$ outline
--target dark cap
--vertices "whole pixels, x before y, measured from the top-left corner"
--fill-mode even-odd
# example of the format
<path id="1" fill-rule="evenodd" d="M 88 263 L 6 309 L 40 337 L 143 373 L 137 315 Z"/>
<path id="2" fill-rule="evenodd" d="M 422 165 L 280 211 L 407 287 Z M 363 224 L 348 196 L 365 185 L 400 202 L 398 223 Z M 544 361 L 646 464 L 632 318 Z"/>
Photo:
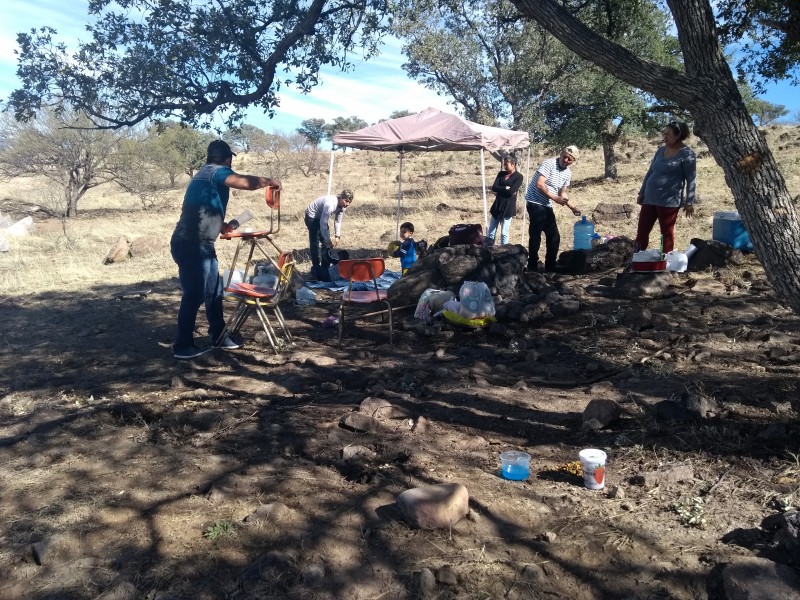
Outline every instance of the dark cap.
<path id="1" fill-rule="evenodd" d="M 214 140 L 209 145 L 207 151 L 207 162 L 211 163 L 224 161 L 228 158 L 237 155 L 231 149 L 228 143 L 222 140 Z"/>

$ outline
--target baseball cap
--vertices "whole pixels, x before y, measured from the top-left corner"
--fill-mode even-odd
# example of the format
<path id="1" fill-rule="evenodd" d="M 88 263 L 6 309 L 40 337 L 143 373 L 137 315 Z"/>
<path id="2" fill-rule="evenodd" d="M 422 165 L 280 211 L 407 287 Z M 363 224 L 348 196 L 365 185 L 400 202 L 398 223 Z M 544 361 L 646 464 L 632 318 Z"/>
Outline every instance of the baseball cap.
<path id="1" fill-rule="evenodd" d="M 231 149 L 228 143 L 222 140 L 214 140 L 208 145 L 207 154 L 207 162 L 223 161 L 232 156 L 237 156 Z"/>
<path id="2" fill-rule="evenodd" d="M 573 145 L 569 145 L 569 146 L 564 147 L 563 152 L 567 154 L 576 160 L 579 158 L 579 154 L 580 154 L 578 149 L 577 146 Z"/>

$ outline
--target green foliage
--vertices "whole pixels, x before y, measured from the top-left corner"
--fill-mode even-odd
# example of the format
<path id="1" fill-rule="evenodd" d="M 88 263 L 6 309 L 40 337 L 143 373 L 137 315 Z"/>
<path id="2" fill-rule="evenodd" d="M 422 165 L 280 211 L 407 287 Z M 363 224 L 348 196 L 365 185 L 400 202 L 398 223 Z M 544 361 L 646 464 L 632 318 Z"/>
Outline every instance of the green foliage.
<path id="1" fill-rule="evenodd" d="M 225 537 L 232 537 L 236 535 L 236 527 L 230 520 L 221 520 L 223 521 L 218 521 L 209 526 L 203 534 L 203 537 L 212 541 L 216 541 Z"/>
<path id="2" fill-rule="evenodd" d="M 358 51 L 367 59 L 374 54 L 387 25 L 385 0 L 182 0 L 91 0 L 85 38 L 72 53 L 56 39 L 57 32 L 49 26 L 19 34 L 18 76 L 22 85 L 9 97 L 9 105 L 18 119 L 31 120 L 42 106 L 64 102 L 89 114 L 98 125 L 108 127 L 131 126 L 149 119 L 176 117 L 186 123 L 207 125 L 206 117 L 223 107 L 228 125 L 240 123 L 245 109 L 256 106 L 271 115 L 277 103 L 277 95 L 282 85 L 292 85 L 305 93 L 318 83 L 320 66 L 327 65 L 347 69 L 349 55 Z"/>
<path id="3" fill-rule="evenodd" d="M 674 504 L 673 508 L 678 515 L 683 525 L 704 529 L 707 523 L 705 511 L 705 504 L 702 498 L 698 497 L 685 498 Z"/>
<path id="4" fill-rule="evenodd" d="M 647 118 L 653 99 L 608 75 L 569 51 L 547 31 L 536 23 L 513 17 L 516 8 L 506 0 L 496 3 L 415 0 L 397 19 L 398 34 L 404 41 L 403 50 L 409 60 L 404 66 L 409 75 L 428 87 L 452 98 L 468 119 L 490 125 L 504 124 L 530 132 L 534 140 L 547 141 L 553 145 L 574 144 L 591 147 L 604 143 L 615 143 L 624 129 L 639 132 L 659 126 Z M 586 3 L 577 8 L 579 16 L 594 28 L 602 31 L 641 55 L 677 64 L 677 42 L 667 34 L 666 15 L 651 3 L 610 2 L 602 4 Z"/>
<path id="5" fill-rule="evenodd" d="M 154 163 L 159 165 L 169 176 L 171 185 L 175 185 L 177 176 L 181 174 L 193 175 L 195 170 L 205 163 L 208 144 L 216 137 L 208 132 L 202 132 L 175 121 L 164 121 L 151 127 L 145 143 Z"/>
<path id="6" fill-rule="evenodd" d="M 334 118 L 333 122 L 324 126 L 325 136 L 326 140 L 331 140 L 335 134 L 341 131 L 354 131 L 368 126 L 368 123 L 359 117 L 355 116 L 347 117 L 340 117 L 342 116 Z"/>
<path id="7" fill-rule="evenodd" d="M 763 91 L 763 83 L 770 80 L 787 79 L 796 84 L 800 80 L 798 66 L 800 59 L 800 5 L 797 1 L 767 0 L 722 0 L 716 4 L 718 17 L 719 32 L 724 43 L 731 44 L 738 49 L 736 65 L 740 78 L 751 80 L 754 84 L 757 91 Z"/>
<path id="8" fill-rule="evenodd" d="M 298 134 L 306 138 L 310 144 L 316 147 L 325 137 L 325 120 L 320 118 L 313 118 L 311 119 L 302 120 L 301 126 L 296 130 Z"/>
<path id="9" fill-rule="evenodd" d="M 238 127 L 229 130 L 221 137 L 230 144 L 237 151 L 248 153 L 260 144 L 263 144 L 263 140 L 266 133 L 261 129 L 253 125 L 245 123 Z"/>

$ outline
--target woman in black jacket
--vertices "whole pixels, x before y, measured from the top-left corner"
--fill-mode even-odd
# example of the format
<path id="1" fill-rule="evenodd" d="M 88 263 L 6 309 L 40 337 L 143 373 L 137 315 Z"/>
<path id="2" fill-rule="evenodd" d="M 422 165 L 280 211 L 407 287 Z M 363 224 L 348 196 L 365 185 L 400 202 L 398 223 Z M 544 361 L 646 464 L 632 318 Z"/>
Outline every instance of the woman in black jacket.
<path id="1" fill-rule="evenodd" d="M 516 199 L 517 193 L 523 182 L 523 177 L 517 170 L 517 159 L 511 155 L 507 155 L 503 161 L 504 170 L 499 172 L 491 189 L 497 195 L 490 209 L 491 219 L 486 237 L 494 241 L 497 227 L 501 226 L 501 244 L 508 244 L 511 221 L 516 214 Z"/>

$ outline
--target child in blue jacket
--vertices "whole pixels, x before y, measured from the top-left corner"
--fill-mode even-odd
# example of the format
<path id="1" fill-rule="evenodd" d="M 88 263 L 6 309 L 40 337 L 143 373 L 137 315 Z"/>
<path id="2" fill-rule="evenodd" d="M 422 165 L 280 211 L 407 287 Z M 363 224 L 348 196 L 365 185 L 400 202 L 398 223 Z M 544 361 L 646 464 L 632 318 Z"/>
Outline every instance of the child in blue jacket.
<path id="1" fill-rule="evenodd" d="M 402 243 L 398 249 L 393 253 L 393 257 L 400 258 L 401 260 L 402 275 L 404 276 L 409 268 L 416 262 L 416 246 L 413 239 L 414 225 L 409 222 L 404 222 L 400 227 L 400 236 Z"/>

